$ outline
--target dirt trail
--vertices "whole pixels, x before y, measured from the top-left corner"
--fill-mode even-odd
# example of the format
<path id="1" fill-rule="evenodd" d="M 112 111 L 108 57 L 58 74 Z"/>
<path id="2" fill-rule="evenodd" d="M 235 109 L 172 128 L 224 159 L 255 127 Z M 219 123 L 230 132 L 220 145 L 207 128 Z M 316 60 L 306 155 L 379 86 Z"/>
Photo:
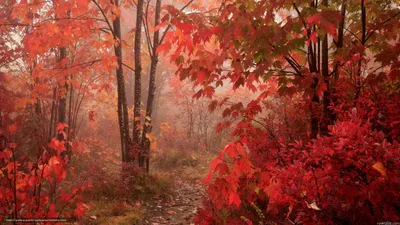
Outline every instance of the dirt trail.
<path id="1" fill-rule="evenodd" d="M 183 173 L 177 173 L 179 174 L 174 174 L 173 179 L 174 185 L 176 188 L 174 196 L 169 200 L 160 200 L 155 198 L 154 200 L 144 204 L 145 208 L 144 219 L 143 221 L 145 225 L 162 225 L 166 224 L 173 225 L 187 225 L 194 224 L 193 221 L 197 211 L 197 207 L 201 206 L 204 193 L 203 187 L 201 183 L 200 184 L 190 180 L 184 178 L 180 176 Z"/>

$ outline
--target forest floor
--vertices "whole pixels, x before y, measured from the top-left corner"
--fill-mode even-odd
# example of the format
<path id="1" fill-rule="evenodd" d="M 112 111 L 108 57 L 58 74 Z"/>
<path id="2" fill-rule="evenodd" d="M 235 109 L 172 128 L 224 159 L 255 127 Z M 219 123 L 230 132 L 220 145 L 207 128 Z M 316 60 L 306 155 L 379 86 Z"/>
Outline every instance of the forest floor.
<path id="1" fill-rule="evenodd" d="M 86 197 L 93 200 L 88 203 L 90 209 L 85 217 L 83 224 L 92 225 L 164 225 L 168 224 L 173 225 L 189 225 L 193 223 L 198 207 L 202 207 L 205 191 L 202 181 L 208 172 L 210 160 L 215 156 L 211 153 L 168 151 L 162 155 L 154 156 L 150 169 L 150 175 L 140 178 L 135 185 L 122 185 L 125 189 L 121 191 L 117 188 L 122 186 L 117 176 L 118 166 L 108 171 L 116 171 L 107 175 L 109 181 L 93 186 L 98 187 L 93 193 L 89 193 Z M 125 193 L 127 188 L 130 194 L 120 194 Z M 100 181 L 104 179 L 103 177 L 96 180 Z M 99 197 L 94 200 L 93 196 Z"/>
<path id="2" fill-rule="evenodd" d="M 170 199 L 165 200 L 154 197 L 153 200 L 144 204 L 144 208 L 143 224 L 150 225 L 161 225 L 163 224 L 180 225 L 192 224 L 198 207 L 201 206 L 204 193 L 203 187 L 201 183 L 188 179 L 181 175 L 185 173 L 174 173 L 171 177 L 173 180 L 173 184 L 174 190 Z"/>
<path id="3" fill-rule="evenodd" d="M 154 197 L 152 201 L 145 203 L 143 221 L 145 225 L 161 225 L 165 224 L 178 225 L 186 225 L 193 224 L 193 221 L 197 212 L 197 208 L 202 206 L 202 200 L 204 199 L 205 193 L 204 187 L 201 181 L 205 176 L 208 171 L 209 162 L 212 158 L 212 154 L 201 154 L 193 152 L 182 154 L 174 152 L 164 158 L 160 158 L 155 162 L 154 167 L 158 170 L 171 170 L 171 179 L 173 190 L 169 199 L 159 199 Z"/>

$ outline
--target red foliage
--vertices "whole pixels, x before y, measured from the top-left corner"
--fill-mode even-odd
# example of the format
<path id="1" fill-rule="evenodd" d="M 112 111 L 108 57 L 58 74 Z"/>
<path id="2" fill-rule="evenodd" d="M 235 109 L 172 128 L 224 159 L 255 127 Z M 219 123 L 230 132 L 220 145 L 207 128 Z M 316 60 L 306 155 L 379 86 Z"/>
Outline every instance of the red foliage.
<path id="1" fill-rule="evenodd" d="M 210 172 L 204 181 L 208 186 L 209 199 L 199 212 L 196 222 L 200 224 L 249 224 L 259 222 L 274 221 L 279 224 L 375 224 L 381 221 L 398 221 L 400 213 L 399 196 L 400 181 L 397 177 L 400 173 L 399 132 L 400 127 L 399 68 L 398 6 L 382 9 L 377 1 L 329 2 L 328 7 L 300 1 L 233 1 L 222 4 L 216 17 L 208 21 L 206 16 L 186 14 L 170 8 L 171 24 L 185 23 L 193 25 L 186 30 L 192 37 L 192 42 L 183 42 L 179 32 L 166 38 L 175 48 L 162 48 L 162 52 L 172 49 L 171 60 L 179 67 L 177 72 L 181 79 L 191 79 L 199 89 L 194 97 L 215 97 L 217 87 L 224 86 L 236 90 L 243 88 L 258 96 L 247 102 L 242 100 L 232 103 L 223 110 L 222 116 L 236 120 L 234 134 L 238 140 L 226 146 L 219 156 L 211 162 Z M 364 18 L 367 4 L 367 15 L 373 6 L 378 19 L 368 17 L 349 25 L 352 16 Z M 345 32 L 339 35 L 341 18 L 355 34 Z M 210 108 L 225 105 L 224 101 L 212 101 Z M 324 135 L 310 140 L 310 133 Z M 225 126 L 224 122 L 217 127 L 219 131 Z M 328 47 L 323 47 L 326 35 Z M 358 34 L 364 34 L 363 39 L 358 38 Z"/>
<path id="2" fill-rule="evenodd" d="M 224 208 L 234 212 L 224 219 L 240 219 L 241 215 L 254 222 L 264 220 L 263 215 L 280 223 L 301 222 L 307 224 L 368 224 L 383 221 L 399 221 L 400 196 L 397 191 L 400 187 L 400 181 L 397 177 L 400 172 L 400 163 L 399 144 L 386 141 L 382 132 L 371 131 L 371 124 L 363 122 L 356 117 L 349 121 L 339 122 L 331 129 L 331 136 L 321 137 L 306 144 L 297 141 L 291 144 L 275 143 L 269 139 L 266 133 L 262 133 L 258 136 L 243 139 L 239 142 L 228 145 L 218 158 L 211 163 L 212 173 L 217 176 L 210 184 L 208 188 L 212 204 L 213 212 L 218 211 Z M 214 215 L 208 210 L 200 210 L 197 220 L 209 218 L 208 223 L 204 221 L 198 224 L 211 224 L 217 217 L 221 223 L 223 218 L 218 218 L 218 213 Z M 243 147 L 249 150 L 250 155 L 243 151 Z M 257 212 L 257 208 L 262 211 Z"/>
<path id="3" fill-rule="evenodd" d="M 84 214 L 83 205 L 80 193 L 91 185 L 82 185 L 76 188 L 70 193 L 64 192 L 59 187 L 60 183 L 66 178 L 67 170 L 67 165 L 62 156 L 65 151 L 65 146 L 55 139 L 50 142 L 48 149 L 44 149 L 42 153 L 36 161 L 32 162 L 27 161 L 24 156 L 17 159 L 15 152 L 18 146 L 14 143 L 9 143 L 7 139 L 0 130 L 4 142 L 1 147 L 0 156 L 0 221 L 4 221 L 4 219 L 16 219 L 20 218 L 27 219 L 45 219 L 71 218 L 75 216 L 76 220 Z M 74 216 L 66 207 L 76 201 L 77 207 L 74 211 Z M 47 222 L 44 224 L 53 224 L 56 222 Z"/>

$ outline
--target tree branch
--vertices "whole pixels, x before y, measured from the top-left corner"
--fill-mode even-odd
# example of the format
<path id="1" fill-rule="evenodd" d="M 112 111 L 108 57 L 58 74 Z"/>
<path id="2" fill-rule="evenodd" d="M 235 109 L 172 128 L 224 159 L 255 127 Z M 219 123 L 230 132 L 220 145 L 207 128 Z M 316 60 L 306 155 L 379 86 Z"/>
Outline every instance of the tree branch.
<path id="1" fill-rule="evenodd" d="M 126 64 L 122 62 L 122 65 L 126 67 L 132 71 L 135 72 L 135 70 L 133 68 Z"/>
<path id="2" fill-rule="evenodd" d="M 396 14 L 386 20 L 381 24 L 380 25 L 379 27 L 383 26 L 385 24 L 390 21 L 394 18 L 398 16 L 400 13 L 400 12 L 399 10 Z M 373 35 L 378 28 L 376 28 L 369 34 L 368 34 L 365 40 L 365 42 L 367 42 L 369 38 Z"/>
<path id="3" fill-rule="evenodd" d="M 116 38 L 116 36 L 112 26 L 111 25 L 104 11 L 101 7 L 96 1 L 97 0 L 92 0 L 92 1 L 97 7 L 99 9 L 105 20 L 105 21 L 107 24 L 110 30 L 113 35 L 114 38 Z"/>
<path id="4" fill-rule="evenodd" d="M 172 24 L 169 24 L 163 34 L 158 44 L 158 45 L 162 43 L 166 35 L 166 34 L 172 26 L 170 25 Z M 191 4 L 194 0 L 190 0 L 187 4 L 180 9 L 181 12 Z"/>

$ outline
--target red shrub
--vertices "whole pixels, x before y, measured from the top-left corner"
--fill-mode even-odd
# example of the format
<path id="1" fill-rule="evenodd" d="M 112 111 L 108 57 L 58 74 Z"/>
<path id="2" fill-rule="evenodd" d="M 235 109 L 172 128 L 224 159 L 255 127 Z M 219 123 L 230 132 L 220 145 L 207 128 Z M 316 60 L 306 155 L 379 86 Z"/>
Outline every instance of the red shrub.
<path id="1" fill-rule="evenodd" d="M 89 184 L 83 184 L 70 190 L 66 191 L 61 188 L 60 183 L 64 181 L 66 177 L 68 167 L 62 156 L 66 146 L 54 138 L 50 143 L 47 149 L 43 149 L 41 154 L 36 161 L 28 161 L 26 156 L 22 156 L 18 160 L 15 153 L 18 149 L 16 143 L 9 143 L 7 139 L 2 145 L 0 149 L 0 221 L 7 219 L 60 219 L 71 218 L 80 219 L 84 214 L 86 205 L 81 202 L 82 200 L 80 193 L 92 185 Z M 43 222 L 46 224 L 62 224 L 54 222 Z"/>
<path id="2" fill-rule="evenodd" d="M 213 224 L 212 220 L 224 223 L 234 224 L 233 220 L 250 221 L 275 221 L 279 224 L 283 223 L 300 222 L 307 224 L 374 224 L 381 221 L 398 221 L 400 213 L 400 197 L 398 191 L 400 187 L 400 161 L 399 144 L 395 141 L 391 143 L 385 140 L 383 132 L 372 131 L 370 122 L 365 123 L 354 114 L 350 114 L 347 121 L 339 122 L 331 128 L 330 136 L 321 137 L 308 143 L 297 142 L 285 145 L 282 139 L 278 141 L 269 139 L 266 133 L 260 133 L 256 136 L 245 138 L 238 142 L 229 144 L 217 159 L 211 163 L 211 172 L 204 182 L 209 182 L 213 173 L 217 177 L 210 183 L 208 190 L 212 201 L 206 204 L 206 210 L 200 210 L 198 217 L 210 220 L 199 224 Z M 227 214 L 227 210 L 233 213 Z"/>

